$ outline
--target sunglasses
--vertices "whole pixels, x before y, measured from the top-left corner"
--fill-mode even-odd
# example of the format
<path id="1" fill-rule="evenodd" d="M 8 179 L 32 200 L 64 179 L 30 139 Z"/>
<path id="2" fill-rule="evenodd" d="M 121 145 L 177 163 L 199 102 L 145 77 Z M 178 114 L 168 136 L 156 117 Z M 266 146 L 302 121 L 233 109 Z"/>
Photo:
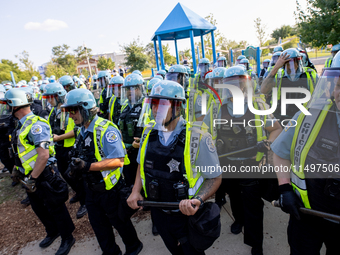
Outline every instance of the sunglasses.
<path id="1" fill-rule="evenodd" d="M 66 107 L 62 108 L 62 111 L 67 112 L 73 115 L 77 113 L 79 111 L 79 107 L 77 106 L 68 106 L 70 107 Z"/>

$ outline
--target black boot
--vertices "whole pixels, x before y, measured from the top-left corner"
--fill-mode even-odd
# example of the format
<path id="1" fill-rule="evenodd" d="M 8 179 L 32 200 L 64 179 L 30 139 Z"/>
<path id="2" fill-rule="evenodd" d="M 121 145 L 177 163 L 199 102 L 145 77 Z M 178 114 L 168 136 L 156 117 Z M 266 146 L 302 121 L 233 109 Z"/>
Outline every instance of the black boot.
<path id="1" fill-rule="evenodd" d="M 71 248 L 74 244 L 75 243 L 75 239 L 71 234 L 71 236 L 63 240 L 62 241 L 60 246 L 58 250 L 55 255 L 67 255 L 69 252 Z"/>
<path id="2" fill-rule="evenodd" d="M 77 219 L 79 219 L 83 217 L 85 214 L 86 216 L 87 210 L 86 205 L 81 205 L 78 210 L 76 214 Z"/>
<path id="3" fill-rule="evenodd" d="M 22 204 L 28 206 L 30 205 L 30 200 L 28 196 L 20 202 Z"/>
<path id="4" fill-rule="evenodd" d="M 70 205 L 71 204 L 75 203 L 79 201 L 79 198 L 76 193 L 69 201 Z"/>
<path id="5" fill-rule="evenodd" d="M 155 225 L 152 223 L 152 233 L 154 236 L 158 236 L 159 234 Z"/>
<path id="6" fill-rule="evenodd" d="M 243 224 L 236 221 L 231 225 L 231 232 L 236 235 L 242 232 L 242 230 Z"/>
<path id="7" fill-rule="evenodd" d="M 48 247 L 54 242 L 54 240 L 60 236 L 59 232 L 58 234 L 51 236 L 47 235 L 39 244 L 39 247 L 43 248 L 47 248 Z"/>

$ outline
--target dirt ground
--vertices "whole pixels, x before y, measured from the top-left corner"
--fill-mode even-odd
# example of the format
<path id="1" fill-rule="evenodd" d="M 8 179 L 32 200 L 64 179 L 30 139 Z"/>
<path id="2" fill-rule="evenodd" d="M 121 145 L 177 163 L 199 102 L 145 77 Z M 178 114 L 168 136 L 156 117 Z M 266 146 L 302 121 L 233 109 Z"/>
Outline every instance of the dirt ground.
<path id="1" fill-rule="evenodd" d="M 23 188 L 19 185 L 12 187 L 11 184 L 12 180 L 8 177 L 4 178 L 0 179 L 0 254 L 16 255 L 20 249 L 27 245 L 27 243 L 37 240 L 41 240 L 45 237 L 46 233 L 42 224 L 32 210 L 30 206 L 26 207 L 19 202 L 27 196 Z M 76 213 L 79 207 L 79 203 L 73 204 L 66 203 L 66 204 L 76 228 L 73 234 L 77 241 L 94 236 L 94 233 L 88 219 L 87 215 L 80 219 L 76 219 Z M 136 217 L 141 220 L 148 216 L 148 212 L 139 211 L 132 217 Z M 70 199 L 74 194 L 70 193 Z"/>

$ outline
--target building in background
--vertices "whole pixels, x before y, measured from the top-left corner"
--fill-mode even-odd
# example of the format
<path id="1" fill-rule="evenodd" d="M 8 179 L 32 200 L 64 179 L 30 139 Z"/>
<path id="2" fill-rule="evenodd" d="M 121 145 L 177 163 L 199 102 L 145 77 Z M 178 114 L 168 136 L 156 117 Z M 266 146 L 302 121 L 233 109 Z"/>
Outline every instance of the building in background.
<path id="1" fill-rule="evenodd" d="M 77 67 L 77 71 L 79 75 L 82 73 L 82 69 L 86 69 L 89 74 L 89 66 L 87 60 L 88 59 L 85 59 L 79 62 L 78 63 Z M 94 73 L 93 74 L 98 72 L 97 63 L 99 62 L 94 58 L 90 58 L 92 59 L 89 59 L 91 70 L 92 68 L 92 73 L 94 70 Z"/>
<path id="2" fill-rule="evenodd" d="M 94 54 L 92 57 L 93 59 L 98 60 L 99 58 L 100 57 L 111 58 L 114 63 L 115 61 L 115 67 L 118 71 L 118 67 L 121 66 L 125 69 L 126 68 L 125 64 L 124 64 L 126 60 L 125 59 L 126 55 L 125 53 L 121 53 L 114 52 L 110 53 Z"/>

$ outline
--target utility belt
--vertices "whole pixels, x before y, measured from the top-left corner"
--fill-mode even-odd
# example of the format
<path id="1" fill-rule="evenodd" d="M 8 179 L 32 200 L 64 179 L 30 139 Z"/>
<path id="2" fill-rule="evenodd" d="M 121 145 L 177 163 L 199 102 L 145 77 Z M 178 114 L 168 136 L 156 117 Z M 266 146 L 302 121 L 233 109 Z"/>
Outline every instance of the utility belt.
<path id="1" fill-rule="evenodd" d="M 170 202 L 178 202 L 184 199 L 188 199 L 188 193 L 189 185 L 186 180 L 181 181 L 179 180 L 175 181 L 164 179 L 157 177 L 155 177 L 148 173 L 145 174 L 146 182 L 146 187 L 149 201 Z"/>
<path id="2" fill-rule="evenodd" d="M 89 182 L 89 178 L 84 178 L 87 186 L 90 190 L 94 192 L 103 193 L 107 191 L 105 183 L 103 179 L 101 181 L 97 182 Z M 116 184 L 112 189 L 120 190 L 121 189 L 125 186 L 125 182 L 123 178 L 121 177 Z"/>

